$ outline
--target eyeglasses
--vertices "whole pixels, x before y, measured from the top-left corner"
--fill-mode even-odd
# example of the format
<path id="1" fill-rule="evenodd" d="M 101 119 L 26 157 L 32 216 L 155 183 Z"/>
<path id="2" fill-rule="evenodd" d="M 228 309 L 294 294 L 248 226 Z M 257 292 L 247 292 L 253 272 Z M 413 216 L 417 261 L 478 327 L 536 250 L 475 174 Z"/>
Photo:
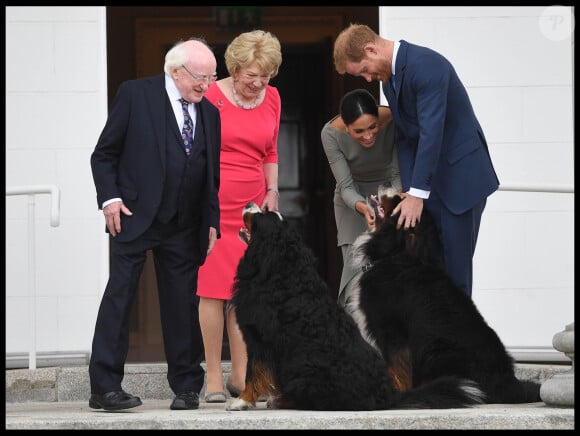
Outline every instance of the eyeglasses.
<path id="1" fill-rule="evenodd" d="M 214 73 L 210 75 L 195 74 L 188 70 L 185 66 L 186 65 L 182 65 L 182 66 L 185 70 L 195 81 L 200 82 L 205 82 L 209 85 L 213 83 L 217 80 L 217 75 L 218 74 Z"/>
<path id="2" fill-rule="evenodd" d="M 269 82 L 271 78 L 271 74 L 263 76 L 253 73 L 241 73 L 241 78 L 248 81 L 252 81 L 252 82 L 258 79 L 259 80 L 264 83 L 268 83 Z"/>

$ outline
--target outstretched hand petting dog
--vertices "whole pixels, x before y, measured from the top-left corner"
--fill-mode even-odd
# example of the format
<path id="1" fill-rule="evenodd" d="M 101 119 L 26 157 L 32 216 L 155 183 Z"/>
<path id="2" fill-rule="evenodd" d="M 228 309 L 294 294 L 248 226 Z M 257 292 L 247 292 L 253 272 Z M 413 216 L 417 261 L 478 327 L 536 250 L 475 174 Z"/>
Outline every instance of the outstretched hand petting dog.
<path id="1" fill-rule="evenodd" d="M 365 215 L 365 217 L 369 233 L 370 232 L 374 232 L 376 228 L 376 223 L 377 217 L 381 222 L 384 218 L 384 213 L 381 207 L 379 200 L 376 195 L 372 195 L 366 198 L 366 207 L 368 211 Z"/>
<path id="2" fill-rule="evenodd" d="M 402 227 L 406 230 L 413 228 L 420 222 L 423 209 L 423 199 L 406 193 L 399 193 L 399 196 L 406 201 L 401 201 L 393 211 L 391 216 L 394 216 L 400 213 L 397 223 L 397 230 Z"/>

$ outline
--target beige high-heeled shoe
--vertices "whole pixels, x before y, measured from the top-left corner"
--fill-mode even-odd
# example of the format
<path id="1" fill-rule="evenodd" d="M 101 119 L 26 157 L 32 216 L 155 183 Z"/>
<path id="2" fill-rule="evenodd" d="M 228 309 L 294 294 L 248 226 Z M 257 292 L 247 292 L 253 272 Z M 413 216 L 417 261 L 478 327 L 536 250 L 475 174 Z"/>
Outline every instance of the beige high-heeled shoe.
<path id="1" fill-rule="evenodd" d="M 222 392 L 209 392 L 205 394 L 205 402 L 208 403 L 225 403 L 227 399 L 226 400 L 226 396 L 225 392 L 221 391 Z"/>

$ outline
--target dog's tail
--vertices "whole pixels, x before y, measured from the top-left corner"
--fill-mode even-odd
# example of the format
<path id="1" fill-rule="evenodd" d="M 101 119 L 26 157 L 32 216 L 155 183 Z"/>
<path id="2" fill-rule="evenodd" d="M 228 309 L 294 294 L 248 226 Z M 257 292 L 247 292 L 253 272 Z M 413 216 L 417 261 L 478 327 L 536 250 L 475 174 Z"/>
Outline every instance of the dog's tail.
<path id="1" fill-rule="evenodd" d="M 489 402 L 498 403 L 510 403 L 510 404 L 539 402 L 542 401 L 540 397 L 540 384 L 530 380 L 519 380 L 514 377 L 511 382 L 507 382 L 500 387 L 498 386 L 496 390 L 489 392 Z"/>
<path id="2" fill-rule="evenodd" d="M 452 376 L 446 376 L 435 379 L 431 382 L 410 390 L 402 392 L 399 401 L 390 408 L 397 409 L 442 409 L 471 407 L 485 402 L 485 395 L 481 390 L 476 382 L 466 379 L 462 379 Z"/>
<path id="3" fill-rule="evenodd" d="M 539 383 L 529 380 L 519 380 L 519 384 L 521 392 L 521 396 L 517 402 L 526 403 L 538 402 L 542 401 L 540 395 L 540 390 L 541 386 Z"/>

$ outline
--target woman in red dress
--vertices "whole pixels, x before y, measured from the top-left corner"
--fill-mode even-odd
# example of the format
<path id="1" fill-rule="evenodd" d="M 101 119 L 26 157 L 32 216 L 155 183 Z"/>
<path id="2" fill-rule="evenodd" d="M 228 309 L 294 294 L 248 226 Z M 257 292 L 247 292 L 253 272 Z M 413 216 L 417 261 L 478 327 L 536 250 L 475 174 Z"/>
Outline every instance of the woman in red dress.
<path id="1" fill-rule="evenodd" d="M 231 298 L 235 273 L 246 246 L 238 239 L 238 231 L 243 225 L 241 214 L 244 206 L 252 201 L 269 210 L 278 210 L 278 161 L 277 144 L 281 111 L 281 100 L 277 89 L 269 84 L 270 79 L 276 76 L 282 60 L 281 47 L 278 39 L 269 32 L 256 30 L 238 35 L 228 46 L 224 55 L 229 77 L 219 80 L 209 88 L 205 96 L 220 110 L 221 124 L 220 188 L 219 192 L 221 237 L 217 242 L 213 251 L 199 271 L 197 294 L 200 298 L 199 317 L 204 344 L 207 370 L 205 402 L 225 402 L 221 357 L 224 323 L 224 307 L 231 359 L 231 374 L 225 386 L 232 396 L 237 396 L 244 389 L 247 360 L 246 347 L 236 321 L 234 312 L 227 303 Z"/>

